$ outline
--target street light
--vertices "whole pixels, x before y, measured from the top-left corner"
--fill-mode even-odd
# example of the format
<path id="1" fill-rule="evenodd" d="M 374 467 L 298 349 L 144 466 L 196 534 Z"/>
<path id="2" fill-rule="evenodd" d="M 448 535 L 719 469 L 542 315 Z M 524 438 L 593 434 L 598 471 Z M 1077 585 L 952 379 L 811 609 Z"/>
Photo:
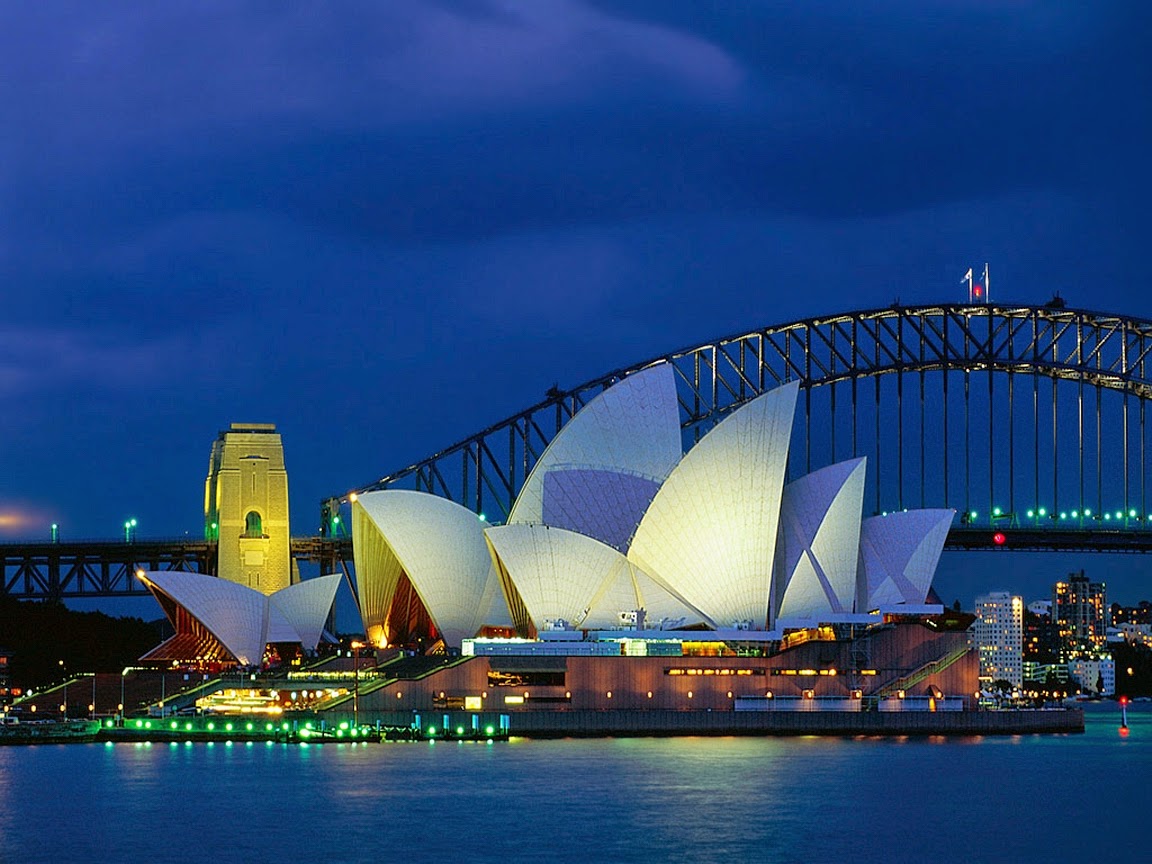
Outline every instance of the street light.
<path id="1" fill-rule="evenodd" d="M 359 729 L 358 716 L 358 687 L 359 653 L 360 649 L 366 647 L 365 643 L 358 641 L 353 641 L 350 646 L 353 650 L 354 666 L 354 727 Z"/>
<path id="2" fill-rule="evenodd" d="M 119 708 L 121 725 L 123 726 L 124 718 L 125 688 L 125 677 L 133 667 L 130 666 L 123 669 L 121 675 L 120 701 Z"/>

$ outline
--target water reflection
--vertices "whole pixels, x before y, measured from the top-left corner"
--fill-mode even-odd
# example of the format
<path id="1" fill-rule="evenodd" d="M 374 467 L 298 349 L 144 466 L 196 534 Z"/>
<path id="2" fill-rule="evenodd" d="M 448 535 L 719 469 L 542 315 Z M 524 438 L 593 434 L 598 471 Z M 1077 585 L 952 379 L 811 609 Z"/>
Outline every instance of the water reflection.
<path id="1" fill-rule="evenodd" d="M 529 741 L 490 743 L 247 745 L 83 745 L 0 748 L 0 859 L 19 849 L 22 863 L 86 860 L 155 858 L 158 830 L 171 850 L 204 850 L 204 836 L 220 837 L 211 847 L 212 862 L 357 861 L 509 861 L 542 856 L 604 861 L 924 861 L 926 837 L 937 838 L 930 857 L 939 863 L 1034 858 L 1033 837 L 1021 825 L 1049 823 L 1054 814 L 1082 811 L 1087 793 L 1152 769 L 1152 714 L 1129 711 L 1130 736 L 1121 739 L 1115 712 L 1096 712 L 1085 735 L 966 738 L 713 738 Z M 1044 852 L 1046 861 L 1091 860 L 1102 836 L 1115 848 L 1127 848 L 1144 819 L 1142 798 L 1117 796 L 1093 811 L 1092 832 L 1065 832 Z M 996 837 L 987 847 L 978 838 Z"/>

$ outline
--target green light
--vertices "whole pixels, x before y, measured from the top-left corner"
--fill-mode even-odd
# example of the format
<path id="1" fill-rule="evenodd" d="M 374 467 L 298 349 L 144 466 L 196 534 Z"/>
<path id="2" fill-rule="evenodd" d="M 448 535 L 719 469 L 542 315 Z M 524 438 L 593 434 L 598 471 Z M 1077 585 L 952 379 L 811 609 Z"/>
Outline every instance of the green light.
<path id="1" fill-rule="evenodd" d="M 1086 516 L 1090 516 L 1093 514 L 1092 513 L 1091 509 L 1085 507 L 1084 511 L 1084 515 Z"/>
<path id="2" fill-rule="evenodd" d="M 456 734 L 461 737 L 464 733 L 464 729 L 462 726 L 458 726 L 457 728 L 456 726 Z"/>
<path id="3" fill-rule="evenodd" d="M 151 721 L 145 721 L 144 725 L 146 729 L 150 729 L 152 726 Z"/>
<path id="4" fill-rule="evenodd" d="M 480 521 L 486 521 L 486 517 L 484 513 L 477 514 Z"/>
<path id="5" fill-rule="evenodd" d="M 178 728 L 178 724 L 175 720 L 170 723 L 170 728 L 172 729 L 176 729 Z"/>
<path id="6" fill-rule="evenodd" d="M 289 727 L 289 723 L 285 723 L 281 726 L 283 731 L 288 731 Z"/>
<path id="7" fill-rule="evenodd" d="M 313 725 L 310 721 L 305 723 L 305 728 L 309 730 L 313 730 Z"/>
<path id="8" fill-rule="evenodd" d="M 1062 520 L 1066 519 L 1068 514 L 1065 512 L 1061 512 L 1059 518 Z"/>
<path id="9" fill-rule="evenodd" d="M 970 519 L 976 519 L 978 515 L 977 511 L 972 510 L 974 511 L 970 511 L 969 516 Z"/>
<path id="10" fill-rule="evenodd" d="M 193 727 L 191 722 L 187 722 L 185 725 L 185 730 L 187 731 L 191 731 Z"/>
<path id="11" fill-rule="evenodd" d="M 344 733 L 344 729 L 338 729 L 336 732 L 336 736 L 339 738 L 343 737 Z"/>
<path id="12" fill-rule="evenodd" d="M 494 727 L 490 725 L 488 726 L 487 726 L 485 730 L 486 734 L 490 736 L 494 734 Z"/>
<path id="13" fill-rule="evenodd" d="M 251 732 L 254 728 L 254 724 L 250 722 L 246 724 L 246 729 Z"/>
<path id="14" fill-rule="evenodd" d="M 1047 509 L 1042 507 L 1038 509 L 1039 516 L 1043 517 L 1047 516 Z"/>
<path id="15" fill-rule="evenodd" d="M 1002 515 L 1002 511 L 1000 507 L 995 507 L 993 510 L 993 514 L 994 516 L 998 516 Z"/>
<path id="16" fill-rule="evenodd" d="M 272 731 L 274 727 L 272 723 L 267 723 L 266 726 L 266 731 Z"/>
<path id="17" fill-rule="evenodd" d="M 1071 514 L 1072 518 L 1078 518 L 1078 511 L 1073 510 Z"/>
<path id="18" fill-rule="evenodd" d="M 1137 516 L 1137 512 L 1134 508 L 1129 511 L 1129 517 L 1132 518 L 1136 518 Z"/>
<path id="19" fill-rule="evenodd" d="M 431 726 L 427 728 L 429 737 L 434 737 L 437 731 L 435 726 Z"/>
<path id="20" fill-rule="evenodd" d="M 110 719 L 106 721 L 105 726 L 107 727 L 111 727 L 114 725 L 114 721 Z"/>
<path id="21" fill-rule="evenodd" d="M 233 724 L 231 723 L 227 723 L 225 727 L 227 731 L 232 731 L 233 729 Z"/>
<path id="22" fill-rule="evenodd" d="M 1035 514 L 1035 512 L 1031 509 L 1027 511 L 1027 517 L 1030 518 L 1034 518 Z"/>
<path id="23" fill-rule="evenodd" d="M 308 728 L 305 728 L 300 730 L 299 734 L 301 738 L 307 738 L 311 733 Z"/>
<path id="24" fill-rule="evenodd" d="M 140 719 L 135 722 L 136 728 L 141 728 L 143 727 L 143 723 Z"/>
<path id="25" fill-rule="evenodd" d="M 359 731 L 355 728 L 350 729 L 350 733 L 352 737 L 356 737 Z"/>
<path id="26" fill-rule="evenodd" d="M 1104 515 L 1104 519 L 1106 520 L 1110 520 L 1111 517 L 1109 513 L 1105 513 Z"/>
<path id="27" fill-rule="evenodd" d="M 1121 511 L 1117 511 L 1115 515 L 1118 520 L 1123 518 L 1123 512 Z"/>
<path id="28" fill-rule="evenodd" d="M 210 722 L 209 722 L 206 727 L 209 731 L 213 731 L 215 728 L 214 723 Z"/>
<path id="29" fill-rule="evenodd" d="M 345 721 L 340 724 L 339 728 L 343 730 L 347 730 L 349 727 L 349 725 L 347 721 Z"/>

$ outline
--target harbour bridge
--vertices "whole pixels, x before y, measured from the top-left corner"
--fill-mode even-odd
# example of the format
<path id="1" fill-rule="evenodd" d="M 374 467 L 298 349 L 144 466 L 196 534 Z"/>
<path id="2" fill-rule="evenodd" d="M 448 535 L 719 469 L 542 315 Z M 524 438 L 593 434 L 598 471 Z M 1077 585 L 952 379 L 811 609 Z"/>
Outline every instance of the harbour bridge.
<path id="1" fill-rule="evenodd" d="M 830 315 L 745 331 L 618 369 L 570 390 L 550 389 L 543 400 L 412 465 L 321 502 L 320 536 L 292 540 L 294 557 L 319 562 L 322 572 L 332 572 L 350 559 L 347 506 L 353 495 L 388 488 L 416 489 L 447 497 L 495 524 L 505 520 L 521 485 L 557 431 L 587 402 L 629 373 L 665 361 L 676 370 L 684 444 L 689 447 L 730 412 L 766 390 L 797 380 L 802 390 L 791 442 L 790 479 L 839 460 L 868 457 L 865 516 L 912 508 L 951 507 L 959 512 L 946 549 L 1152 552 L 1148 407 L 1152 394 L 1152 320 L 1068 308 L 1058 296 L 1044 305 L 983 304 L 900 306 Z M 141 544 L 105 544 L 95 570 L 91 551 L 74 544 L 0 544 L 4 594 L 19 597 L 119 596 L 144 591 L 131 576 L 135 568 L 213 570 L 212 543 L 173 541 L 146 552 Z"/>

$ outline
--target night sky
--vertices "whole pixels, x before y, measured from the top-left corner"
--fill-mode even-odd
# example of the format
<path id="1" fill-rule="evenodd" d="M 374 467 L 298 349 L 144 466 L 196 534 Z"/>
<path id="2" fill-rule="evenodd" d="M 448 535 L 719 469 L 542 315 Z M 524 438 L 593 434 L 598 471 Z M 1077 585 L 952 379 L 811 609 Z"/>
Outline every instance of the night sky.
<path id="1" fill-rule="evenodd" d="M 904 303 L 964 301 L 963 272 L 991 263 L 993 300 L 1041 304 L 1060 291 L 1069 305 L 1152 318 L 1148 281 L 1152 190 L 1152 6 L 1141 2 L 1045 3 L 1022 0 L 908 0 L 862 3 L 537 0 L 383 2 L 41 2 L 4 4 L 0 27 L 0 539 L 46 538 L 54 520 L 65 538 L 116 538 L 132 516 L 142 537 L 201 536 L 209 445 L 231 421 L 276 422 L 286 442 L 294 534 L 316 533 L 320 499 L 372 481 L 540 400 L 553 383 L 565 389 L 622 366 L 744 329 L 823 314 Z M 947 555 L 938 581 L 946 600 L 997 587 L 1035 594 L 1073 565 L 1125 587 L 1120 600 L 1152 595 L 1151 560 Z"/>

